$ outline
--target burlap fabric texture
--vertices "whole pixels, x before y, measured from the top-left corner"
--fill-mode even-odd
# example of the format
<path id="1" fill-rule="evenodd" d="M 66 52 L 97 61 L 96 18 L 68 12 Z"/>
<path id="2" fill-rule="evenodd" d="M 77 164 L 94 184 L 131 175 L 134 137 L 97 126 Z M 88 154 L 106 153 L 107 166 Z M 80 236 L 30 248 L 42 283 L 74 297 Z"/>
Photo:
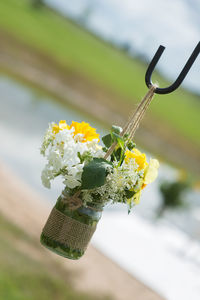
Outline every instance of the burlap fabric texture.
<path id="1" fill-rule="evenodd" d="M 54 207 L 52 210 L 50 215 L 43 229 L 43 234 L 47 237 L 61 244 L 66 247 L 68 247 L 73 250 L 85 251 L 96 229 L 96 226 L 87 225 L 76 220 L 64 214 L 58 210 Z"/>

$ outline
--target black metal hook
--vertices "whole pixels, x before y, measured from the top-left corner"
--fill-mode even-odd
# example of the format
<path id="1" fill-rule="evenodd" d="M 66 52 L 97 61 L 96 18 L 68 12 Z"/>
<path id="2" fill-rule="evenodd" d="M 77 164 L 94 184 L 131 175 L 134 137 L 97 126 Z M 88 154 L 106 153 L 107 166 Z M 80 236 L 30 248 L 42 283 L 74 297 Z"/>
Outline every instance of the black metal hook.
<path id="1" fill-rule="evenodd" d="M 189 58 L 187 62 L 182 70 L 180 74 L 177 78 L 175 82 L 171 85 L 165 88 L 157 88 L 155 89 L 155 93 L 160 94 L 167 94 L 172 92 L 178 88 L 183 81 L 190 69 L 200 52 L 200 42 L 199 42 Z M 158 49 L 151 62 L 146 72 L 145 79 L 146 84 L 149 89 L 152 85 L 151 77 L 154 70 L 162 54 L 165 49 L 165 47 L 161 45 Z"/>

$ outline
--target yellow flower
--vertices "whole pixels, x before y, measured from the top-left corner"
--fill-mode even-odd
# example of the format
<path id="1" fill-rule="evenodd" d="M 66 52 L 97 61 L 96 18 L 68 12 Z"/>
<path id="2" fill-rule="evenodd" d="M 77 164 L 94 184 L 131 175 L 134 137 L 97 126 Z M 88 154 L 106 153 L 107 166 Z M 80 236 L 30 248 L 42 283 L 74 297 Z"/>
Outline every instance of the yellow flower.
<path id="1" fill-rule="evenodd" d="M 138 149 L 134 148 L 132 151 L 128 150 L 125 153 L 125 163 L 127 163 L 128 164 L 130 159 L 135 159 L 135 161 L 138 165 L 138 167 L 137 171 L 139 171 L 146 168 L 148 165 L 148 164 L 146 160 L 146 156 L 145 154 L 140 152 Z"/>
<path id="2" fill-rule="evenodd" d="M 158 174 L 159 163 L 158 160 L 154 159 L 150 159 L 149 165 L 146 168 L 144 174 L 143 187 L 144 187 L 148 184 L 154 181 L 156 178 Z"/>
<path id="3" fill-rule="evenodd" d="M 133 202 L 135 205 L 136 205 L 140 203 L 141 191 L 141 189 L 137 191 L 132 198 L 127 199 L 127 203 L 130 207 Z"/>
<path id="4" fill-rule="evenodd" d="M 72 121 L 72 123 L 69 128 L 71 129 L 72 127 L 76 130 L 73 133 L 75 137 L 77 134 L 81 134 L 83 136 L 81 141 L 84 142 L 91 141 L 95 139 L 97 139 L 99 142 L 99 134 L 96 133 L 96 129 L 91 127 L 90 124 L 84 122 L 80 122 L 82 123 Z"/>
<path id="5" fill-rule="evenodd" d="M 144 177 L 139 180 L 138 185 L 139 185 L 138 189 L 131 199 L 128 199 L 128 205 L 132 200 L 135 204 L 139 204 L 140 203 L 141 191 L 146 185 L 154 181 L 156 178 L 158 174 L 158 170 L 159 164 L 158 160 L 154 159 L 150 159 L 149 165 L 145 160 L 144 166 L 145 164 L 144 173 Z M 132 158 L 132 156 L 129 157 L 130 153 L 128 155 L 129 158 L 128 159 Z M 142 154 L 137 150 L 136 148 L 136 152 Z M 138 161 L 137 164 L 139 165 Z M 130 150 L 129 152 L 131 152 Z M 145 158 L 146 160 L 146 157 Z M 126 161 L 126 158 L 125 159 Z"/>
<path id="6" fill-rule="evenodd" d="M 61 130 L 68 129 L 69 129 L 69 126 L 67 125 L 65 120 L 61 120 L 58 125 L 55 123 L 53 124 L 52 128 L 52 132 L 56 134 Z"/>

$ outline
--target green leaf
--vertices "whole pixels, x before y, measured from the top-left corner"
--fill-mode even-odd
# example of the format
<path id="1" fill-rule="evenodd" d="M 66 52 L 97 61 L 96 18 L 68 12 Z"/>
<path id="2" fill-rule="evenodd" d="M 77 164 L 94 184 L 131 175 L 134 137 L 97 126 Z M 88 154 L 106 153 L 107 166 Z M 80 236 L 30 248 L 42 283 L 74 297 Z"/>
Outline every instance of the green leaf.
<path id="1" fill-rule="evenodd" d="M 88 162 L 92 160 L 93 159 L 92 155 L 89 151 L 85 151 L 81 156 L 80 152 L 78 152 L 78 156 L 80 160 L 81 163 L 86 162 Z"/>
<path id="2" fill-rule="evenodd" d="M 103 147 L 102 150 L 102 151 L 107 152 L 108 148 L 107 147 Z"/>
<path id="3" fill-rule="evenodd" d="M 110 147 L 112 143 L 112 139 L 111 134 L 108 134 L 104 136 L 103 135 L 102 140 L 103 142 L 106 147 L 109 148 Z"/>
<path id="4" fill-rule="evenodd" d="M 127 134 L 126 132 L 123 136 L 124 139 L 127 140 L 129 136 L 128 132 Z"/>
<path id="5" fill-rule="evenodd" d="M 113 137 L 114 139 L 123 150 L 124 147 L 124 142 L 123 137 L 122 137 L 119 135 L 113 132 Z"/>
<path id="6" fill-rule="evenodd" d="M 82 184 L 81 188 L 84 189 L 92 189 L 104 185 L 106 181 L 106 177 L 108 173 L 108 169 L 112 167 L 112 163 L 102 158 L 94 158 L 94 159 L 84 166 L 82 176 Z"/>
<path id="7" fill-rule="evenodd" d="M 127 145 L 127 147 L 130 151 L 137 146 L 136 145 L 134 142 L 130 141 Z"/>
<path id="8" fill-rule="evenodd" d="M 135 191 L 126 190 L 125 192 L 127 200 L 128 199 L 129 199 L 133 197 L 135 193 Z"/>
<path id="9" fill-rule="evenodd" d="M 117 160 L 118 162 L 122 159 L 123 155 L 122 150 L 123 152 L 122 148 L 119 147 L 119 148 L 114 151 L 111 157 L 111 159 L 112 161 Z"/>
<path id="10" fill-rule="evenodd" d="M 112 125 L 111 132 L 118 134 L 120 134 L 122 132 L 122 128 L 119 126 Z"/>

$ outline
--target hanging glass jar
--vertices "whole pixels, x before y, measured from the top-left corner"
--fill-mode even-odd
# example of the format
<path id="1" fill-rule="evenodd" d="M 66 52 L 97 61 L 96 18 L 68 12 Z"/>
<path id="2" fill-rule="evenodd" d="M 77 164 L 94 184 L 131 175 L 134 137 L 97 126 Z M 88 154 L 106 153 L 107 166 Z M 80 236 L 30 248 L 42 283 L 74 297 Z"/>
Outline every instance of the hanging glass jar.
<path id="1" fill-rule="evenodd" d="M 52 251 L 58 254 L 67 258 L 76 260 L 80 258 L 84 254 L 91 239 L 96 229 L 97 224 L 101 217 L 103 208 L 101 204 L 95 204 L 91 203 L 85 206 L 82 205 L 81 197 L 79 192 L 71 196 L 68 191 L 64 190 L 58 199 L 56 204 L 52 210 L 46 223 L 43 229 L 41 236 L 41 243 L 46 247 Z"/>

